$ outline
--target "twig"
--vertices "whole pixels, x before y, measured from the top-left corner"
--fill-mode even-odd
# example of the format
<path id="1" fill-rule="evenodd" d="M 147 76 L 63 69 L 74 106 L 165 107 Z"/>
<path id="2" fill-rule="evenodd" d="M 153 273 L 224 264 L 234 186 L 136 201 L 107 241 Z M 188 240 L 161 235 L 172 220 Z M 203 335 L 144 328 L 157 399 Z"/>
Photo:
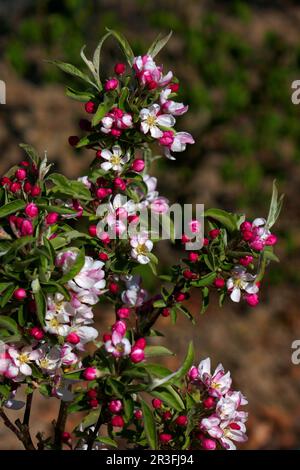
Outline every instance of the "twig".
<path id="1" fill-rule="evenodd" d="M 101 408 L 100 413 L 97 422 L 95 426 L 95 428 L 92 434 L 90 439 L 88 439 L 87 443 L 88 445 L 87 450 L 92 450 L 93 445 L 102 424 L 102 410 Z"/>
<path id="2" fill-rule="evenodd" d="M 23 420 L 23 425 L 29 426 L 29 422 L 30 418 L 31 408 L 33 396 L 33 392 L 27 395 L 26 404 Z"/>
<path id="3" fill-rule="evenodd" d="M 62 446 L 62 435 L 65 429 L 66 422 L 67 418 L 67 408 L 68 406 L 66 402 L 61 401 L 60 406 L 59 412 L 55 427 L 54 443 L 55 449 L 61 450 Z"/>
<path id="4" fill-rule="evenodd" d="M 4 409 L 0 409 L 0 417 L 1 417 L 3 421 L 5 426 L 11 430 L 23 444 L 26 450 L 35 450 L 35 448 L 31 439 L 31 437 L 29 433 L 28 428 L 25 424 L 25 427 L 18 419 L 16 422 L 16 426 L 13 424 L 3 410 Z"/>

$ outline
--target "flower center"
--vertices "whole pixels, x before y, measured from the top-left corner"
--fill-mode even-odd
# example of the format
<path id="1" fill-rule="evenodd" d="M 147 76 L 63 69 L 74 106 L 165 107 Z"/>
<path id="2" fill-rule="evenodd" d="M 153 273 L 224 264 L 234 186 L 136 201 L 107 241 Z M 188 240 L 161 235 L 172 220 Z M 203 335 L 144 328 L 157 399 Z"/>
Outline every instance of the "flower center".
<path id="1" fill-rule="evenodd" d="M 113 154 L 115 155 L 112 155 L 111 159 L 111 163 L 114 165 L 120 165 L 121 161 L 121 157 L 118 157 L 120 156 Z"/>
<path id="2" fill-rule="evenodd" d="M 61 302 L 57 302 L 55 305 L 55 311 L 58 313 L 60 313 L 63 307 L 64 301 L 59 301 Z"/>
<path id="3" fill-rule="evenodd" d="M 57 328 L 59 325 L 59 323 L 57 319 L 55 318 L 54 318 L 50 320 L 50 326 L 53 328 Z"/>
<path id="4" fill-rule="evenodd" d="M 155 125 L 156 123 L 156 116 L 150 115 L 149 115 L 146 120 L 146 123 L 151 127 Z"/>
<path id="5" fill-rule="evenodd" d="M 139 244 L 136 248 L 136 250 L 137 254 L 141 255 L 147 253 L 147 249 L 145 245 L 146 244 Z"/>
<path id="6" fill-rule="evenodd" d="M 19 361 L 22 363 L 27 363 L 29 360 L 28 355 L 24 353 L 23 353 L 19 355 Z"/>
<path id="7" fill-rule="evenodd" d="M 47 368 L 49 364 L 49 360 L 45 358 L 40 360 L 40 364 L 41 368 Z"/>
<path id="8" fill-rule="evenodd" d="M 119 353 L 123 353 L 124 351 L 124 347 L 123 343 L 119 343 L 116 345 L 116 349 Z"/>

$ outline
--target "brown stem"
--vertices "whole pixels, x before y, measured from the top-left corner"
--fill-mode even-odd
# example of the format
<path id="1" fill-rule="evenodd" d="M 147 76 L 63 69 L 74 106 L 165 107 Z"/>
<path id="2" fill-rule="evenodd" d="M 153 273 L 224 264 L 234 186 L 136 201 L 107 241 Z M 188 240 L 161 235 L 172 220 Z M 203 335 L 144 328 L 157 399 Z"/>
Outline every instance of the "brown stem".
<path id="1" fill-rule="evenodd" d="M 29 424 L 31 409 L 33 396 L 33 392 L 27 395 L 26 404 L 23 420 L 23 425 L 29 426 Z"/>
<path id="2" fill-rule="evenodd" d="M 59 412 L 55 427 L 54 443 L 55 449 L 61 450 L 62 446 L 62 435 L 65 429 L 66 422 L 67 418 L 67 409 L 68 405 L 65 402 L 61 401 L 60 406 Z"/>
<path id="3" fill-rule="evenodd" d="M 97 437 L 99 431 L 102 424 L 102 410 L 101 410 L 94 430 L 92 434 L 90 440 L 89 438 L 87 443 L 88 445 L 87 450 L 92 450 L 93 445 L 95 440 Z"/>
<path id="4" fill-rule="evenodd" d="M 3 410 L 4 409 L 0 409 L 0 417 L 1 417 L 3 421 L 5 426 L 12 431 L 23 444 L 26 450 L 35 450 L 35 448 L 31 439 L 31 437 L 29 433 L 28 428 L 25 424 L 25 427 L 18 419 L 16 422 L 16 426 L 13 424 Z"/>

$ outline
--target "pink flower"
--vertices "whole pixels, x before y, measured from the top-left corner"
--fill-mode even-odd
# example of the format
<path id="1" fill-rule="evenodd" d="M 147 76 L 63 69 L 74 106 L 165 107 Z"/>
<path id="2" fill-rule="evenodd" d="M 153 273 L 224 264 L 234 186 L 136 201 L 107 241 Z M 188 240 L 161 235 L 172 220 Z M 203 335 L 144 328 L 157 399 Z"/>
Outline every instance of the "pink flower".
<path id="1" fill-rule="evenodd" d="M 230 297 L 233 302 L 239 302 L 241 298 L 241 292 L 245 292 L 247 294 L 256 294 L 260 290 L 255 282 L 255 276 L 247 272 L 245 267 L 239 266 L 235 266 L 232 272 L 232 277 L 229 278 L 226 283 L 228 291 L 230 292 Z"/>
<path id="2" fill-rule="evenodd" d="M 118 87 L 119 83 L 119 81 L 115 78 L 111 78 L 106 81 L 104 87 L 105 91 L 110 91 L 114 90 Z"/>
<path id="3" fill-rule="evenodd" d="M 174 135 L 174 139 L 173 142 L 164 149 L 165 156 L 170 159 L 174 159 L 170 151 L 175 152 L 181 152 L 185 150 L 186 148 L 186 144 L 194 144 L 195 142 L 193 138 L 190 133 L 184 132 L 178 132 Z"/>
<path id="4" fill-rule="evenodd" d="M 117 323 L 116 321 L 112 327 L 112 331 L 117 331 L 117 332 L 120 336 L 124 336 L 127 330 L 126 323 L 122 320 L 118 320 Z M 108 338 L 111 339 L 111 338 L 112 337 Z"/>
<path id="5" fill-rule="evenodd" d="M 151 84 L 151 88 L 153 88 L 153 82 L 161 87 L 166 86 L 172 79 L 173 75 L 170 70 L 164 77 L 161 66 L 157 66 L 153 58 L 149 55 L 141 56 L 135 57 L 133 67 L 136 73 L 138 79 L 141 85 L 145 86 L 146 85 Z"/>
<path id="6" fill-rule="evenodd" d="M 105 344 L 105 348 L 107 352 L 112 354 L 114 357 L 118 358 L 123 356 L 127 356 L 130 354 L 131 350 L 131 346 L 129 340 L 121 335 L 116 331 L 113 331 L 111 340 L 108 340 Z"/>
<path id="7" fill-rule="evenodd" d="M 168 114 L 160 114 L 160 106 L 157 104 L 153 104 L 148 108 L 144 108 L 140 111 L 141 125 L 141 131 L 145 134 L 150 133 L 152 138 L 158 139 L 163 137 L 163 132 L 161 128 L 168 127 L 172 127 L 175 123 L 175 119 L 172 115 Z"/>
<path id="8" fill-rule="evenodd" d="M 150 208 L 154 213 L 159 214 L 166 214 L 169 210 L 168 200 L 166 198 L 162 197 L 158 197 L 151 202 L 150 207 Z"/>
<path id="9" fill-rule="evenodd" d="M 188 110 L 188 106 L 186 106 L 182 103 L 178 103 L 172 100 L 169 100 L 169 96 L 172 92 L 171 88 L 166 88 L 161 92 L 160 97 L 160 102 L 162 109 L 164 113 L 168 113 L 176 116 L 184 114 Z"/>
<path id="10" fill-rule="evenodd" d="M 143 232 L 131 237 L 130 242 L 130 244 L 132 248 L 131 252 L 131 256 L 132 258 L 137 260 L 139 264 L 146 264 L 150 262 L 150 259 L 148 255 L 151 251 L 153 247 L 153 242 L 148 238 L 148 234 L 144 232 Z"/>
<path id="11" fill-rule="evenodd" d="M 38 207 L 34 203 L 30 203 L 25 206 L 25 213 L 28 217 L 33 218 L 34 218 L 38 215 L 39 211 Z"/>
<path id="12" fill-rule="evenodd" d="M 248 221 L 243 222 L 240 228 L 242 235 L 243 239 L 248 242 L 251 248 L 256 251 L 262 251 L 265 246 L 274 246 L 277 242 L 277 237 L 271 233 L 266 224 L 266 220 L 263 218 L 256 218 L 252 223 L 252 224 Z"/>
<path id="13" fill-rule="evenodd" d="M 205 358 L 207 359 L 201 361 L 198 367 L 199 380 L 208 391 L 209 394 L 214 397 L 220 397 L 228 392 L 231 386 L 232 381 L 230 376 L 230 372 L 225 373 L 223 366 L 219 364 L 214 372 L 215 373 L 211 373 L 211 363 L 210 358 Z"/>

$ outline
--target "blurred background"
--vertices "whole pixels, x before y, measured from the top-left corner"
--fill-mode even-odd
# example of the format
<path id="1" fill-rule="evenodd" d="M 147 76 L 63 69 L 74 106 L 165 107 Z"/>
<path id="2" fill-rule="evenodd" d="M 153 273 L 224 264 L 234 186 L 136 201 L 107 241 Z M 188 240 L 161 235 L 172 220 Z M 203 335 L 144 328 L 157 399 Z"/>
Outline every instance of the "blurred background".
<path id="1" fill-rule="evenodd" d="M 286 194 L 284 208 L 275 231 L 280 239 L 277 251 L 282 263 L 272 265 L 263 283 L 260 305 L 255 309 L 227 302 L 221 311 L 214 300 L 204 316 L 199 315 L 200 298 L 198 292 L 190 299 L 190 307 L 198 321 L 195 328 L 184 318 L 180 318 L 176 326 L 170 327 L 170 319 L 161 319 L 159 326 L 165 331 L 169 346 L 179 354 L 167 362 L 175 368 L 184 355 L 189 337 L 194 338 L 200 359 L 210 355 L 215 365 L 220 361 L 232 372 L 235 388 L 242 390 L 249 400 L 249 440 L 242 449 L 294 449 L 300 447 L 300 366 L 291 364 L 291 342 L 300 338 L 299 290 L 300 286 L 300 106 L 291 104 L 292 81 L 300 78 L 300 7 L 297 1 L 278 1 L 121 0 L 0 0 L 0 78 L 7 84 L 7 105 L 0 105 L 0 174 L 22 157 L 17 143 L 24 142 L 34 145 L 41 153 L 47 148 L 49 158 L 58 170 L 73 178 L 82 174 L 93 157 L 92 153 L 74 151 L 67 143 L 67 137 L 78 133 L 78 121 L 84 114 L 83 105 L 64 97 L 64 84 L 70 79 L 47 63 L 45 59 L 59 59 L 81 66 L 79 52 L 82 45 L 87 43 L 87 50 L 92 51 L 107 27 L 117 29 L 127 36 L 136 54 L 143 53 L 158 33 L 175 32 L 168 45 L 160 54 L 159 60 L 167 70 L 172 69 L 180 80 L 180 101 L 190 104 L 190 111 L 178 121 L 178 128 L 191 132 L 197 142 L 183 154 L 179 154 L 175 163 L 160 159 L 153 171 L 159 178 L 159 191 L 173 202 L 203 203 L 207 206 L 246 213 L 250 218 L 267 215 L 272 182 L 276 177 L 281 192 Z M 34 430 L 49 421 L 56 401 L 35 398 L 37 407 L 33 420 Z M 103 71 L 112 75 L 113 65 L 122 58 L 113 40 L 109 40 L 103 51 Z M 0 449 L 20 449 L 13 436 L 0 426 Z M 174 263 L 174 253 L 168 245 L 159 251 L 163 264 Z M 102 332 L 109 324 L 109 310 L 100 310 L 97 316 Z"/>

